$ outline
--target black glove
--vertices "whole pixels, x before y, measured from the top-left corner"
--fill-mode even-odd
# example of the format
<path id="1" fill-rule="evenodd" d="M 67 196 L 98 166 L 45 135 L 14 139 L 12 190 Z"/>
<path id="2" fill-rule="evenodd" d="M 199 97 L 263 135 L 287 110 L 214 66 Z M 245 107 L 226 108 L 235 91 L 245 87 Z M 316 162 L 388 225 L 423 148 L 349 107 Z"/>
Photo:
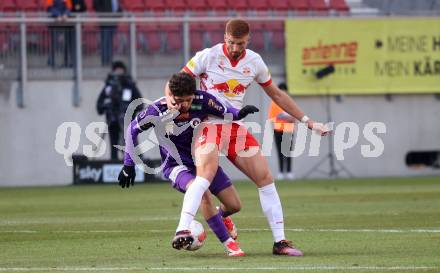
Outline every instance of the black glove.
<path id="1" fill-rule="evenodd" d="M 135 166 L 130 166 L 124 165 L 124 166 L 120 172 L 118 177 L 119 183 L 119 185 L 123 188 L 127 187 L 127 188 L 134 185 L 135 176 L 136 176 L 135 170 Z"/>
<path id="2" fill-rule="evenodd" d="M 256 112 L 259 112 L 259 110 L 256 106 L 250 105 L 246 105 L 240 110 L 238 114 L 238 118 L 241 119 L 245 118 L 248 114 L 252 114 Z"/>

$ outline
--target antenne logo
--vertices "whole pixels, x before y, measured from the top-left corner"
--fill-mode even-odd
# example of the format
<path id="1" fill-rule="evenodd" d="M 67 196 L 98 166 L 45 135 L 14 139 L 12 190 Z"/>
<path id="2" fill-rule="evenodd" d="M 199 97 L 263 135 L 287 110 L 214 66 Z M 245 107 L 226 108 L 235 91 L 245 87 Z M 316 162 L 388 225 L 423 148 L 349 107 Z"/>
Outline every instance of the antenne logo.
<path id="1" fill-rule="evenodd" d="M 214 82 L 212 87 L 213 89 L 225 94 L 226 96 L 230 97 L 234 97 L 236 96 L 244 93 L 246 89 L 246 86 L 242 85 L 239 81 L 235 79 L 231 79 L 223 83 L 217 83 L 216 85 Z"/>
<path id="2" fill-rule="evenodd" d="M 358 46 L 358 42 L 354 41 L 335 43 L 324 44 L 320 39 L 316 46 L 306 47 L 303 48 L 302 61 L 303 66 L 316 66 L 320 65 L 341 64 L 352 64 L 356 63 L 356 59 Z"/>

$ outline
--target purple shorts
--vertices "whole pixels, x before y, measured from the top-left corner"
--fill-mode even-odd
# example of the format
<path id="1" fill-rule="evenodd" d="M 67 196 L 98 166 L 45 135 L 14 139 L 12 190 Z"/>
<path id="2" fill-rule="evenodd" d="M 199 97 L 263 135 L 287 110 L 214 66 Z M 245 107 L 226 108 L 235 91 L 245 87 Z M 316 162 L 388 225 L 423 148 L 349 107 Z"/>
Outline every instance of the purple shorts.
<path id="1" fill-rule="evenodd" d="M 185 194 L 188 183 L 192 181 L 196 177 L 196 173 L 195 169 L 192 169 L 185 166 L 175 166 L 167 178 L 171 181 L 173 188 Z M 219 194 L 223 190 L 233 185 L 228 176 L 226 175 L 220 166 L 219 166 L 216 174 L 209 188 L 210 192 L 215 195 Z"/>

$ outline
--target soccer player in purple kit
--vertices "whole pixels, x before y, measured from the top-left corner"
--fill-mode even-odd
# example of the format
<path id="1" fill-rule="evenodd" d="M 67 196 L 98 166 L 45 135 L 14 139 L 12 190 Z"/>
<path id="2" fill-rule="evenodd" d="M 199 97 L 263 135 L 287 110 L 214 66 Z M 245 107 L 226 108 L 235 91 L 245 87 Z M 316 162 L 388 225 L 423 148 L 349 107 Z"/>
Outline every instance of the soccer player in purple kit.
<path id="1" fill-rule="evenodd" d="M 196 168 L 192 156 L 193 129 L 210 115 L 222 118 L 232 117 L 233 120 L 241 120 L 249 114 L 260 111 L 255 106 L 247 105 L 240 110 L 230 107 L 226 107 L 213 96 L 201 91 L 196 91 L 196 84 L 195 79 L 186 73 L 180 72 L 172 75 L 165 91 L 175 99 L 172 111 L 163 97 L 150 105 L 133 120 L 127 130 L 124 162 L 124 166 L 119 175 L 119 184 L 124 188 L 133 185 L 135 176 L 134 149 L 137 143 L 137 138 L 140 133 L 153 127 L 159 140 L 160 152 L 164 166 L 163 175 L 172 182 L 172 186 L 184 194 L 196 176 Z M 244 256 L 244 252 L 240 248 L 237 242 L 231 236 L 222 220 L 222 215 L 225 211 L 230 215 L 240 210 L 241 206 L 238 194 L 228 177 L 219 166 L 212 182 L 203 195 L 201 205 L 201 211 L 208 224 L 224 247 L 228 256 Z M 172 246 L 177 249 L 184 249 L 194 241 L 188 229 L 176 235 L 178 239 L 174 238 Z M 211 192 L 219 199 L 223 206 L 218 210 L 212 201 Z M 172 112 L 178 109 L 178 113 Z"/>

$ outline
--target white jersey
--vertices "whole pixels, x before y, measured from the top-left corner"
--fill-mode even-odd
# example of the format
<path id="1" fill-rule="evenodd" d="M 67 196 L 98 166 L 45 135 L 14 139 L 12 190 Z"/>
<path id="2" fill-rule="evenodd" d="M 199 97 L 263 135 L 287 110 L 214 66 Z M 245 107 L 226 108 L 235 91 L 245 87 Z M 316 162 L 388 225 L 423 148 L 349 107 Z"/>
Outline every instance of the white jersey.
<path id="1" fill-rule="evenodd" d="M 191 74 L 196 77 L 200 78 L 200 89 L 206 91 L 215 96 L 222 102 L 227 105 L 239 109 L 243 108 L 243 101 L 246 90 L 254 80 L 264 87 L 270 85 L 272 82 L 271 76 L 266 65 L 260 55 L 251 50 L 246 49 L 242 55 L 238 60 L 233 60 L 228 57 L 225 43 L 220 43 L 211 48 L 207 48 L 201 51 L 197 52 L 195 56 L 185 65 L 184 71 Z"/>

